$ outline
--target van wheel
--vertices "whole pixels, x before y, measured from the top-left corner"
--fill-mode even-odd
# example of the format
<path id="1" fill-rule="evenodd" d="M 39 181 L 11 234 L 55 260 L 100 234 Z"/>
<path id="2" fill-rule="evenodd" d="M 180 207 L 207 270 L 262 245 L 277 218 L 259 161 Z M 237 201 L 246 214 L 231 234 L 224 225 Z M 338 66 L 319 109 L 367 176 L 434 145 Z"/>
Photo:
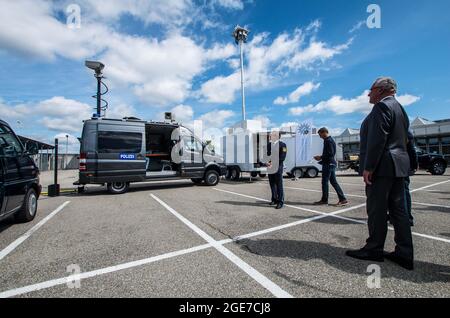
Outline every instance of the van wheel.
<path id="1" fill-rule="evenodd" d="M 318 170 L 315 168 L 309 168 L 306 173 L 306 175 L 310 178 L 316 178 L 318 175 Z"/>
<path id="2" fill-rule="evenodd" d="M 198 185 L 202 184 L 203 180 L 203 179 L 196 178 L 192 178 L 191 180 L 194 184 Z"/>
<path id="3" fill-rule="evenodd" d="M 292 176 L 296 179 L 304 178 L 303 177 L 304 174 L 302 169 L 298 168 L 296 169 L 294 169 L 292 173 Z"/>
<path id="4" fill-rule="evenodd" d="M 258 177 L 258 173 L 256 172 L 251 172 L 251 177 L 254 178 Z"/>
<path id="5" fill-rule="evenodd" d="M 445 173 L 446 169 L 446 162 L 438 161 L 437 161 L 433 163 L 431 168 L 430 171 L 432 175 L 442 175 Z"/>
<path id="6" fill-rule="evenodd" d="M 128 191 L 129 187 L 129 183 L 123 182 L 115 182 L 111 183 L 108 183 L 107 187 L 108 191 L 112 194 L 122 194 Z"/>
<path id="7" fill-rule="evenodd" d="M 216 186 L 219 182 L 220 179 L 219 174 L 218 172 L 214 170 L 210 170 L 206 172 L 204 180 L 206 185 L 209 186 Z"/>
<path id="8" fill-rule="evenodd" d="M 30 188 L 27 192 L 27 193 L 24 199 L 24 202 L 20 210 L 16 213 L 15 218 L 17 222 L 23 223 L 32 221 L 35 218 L 37 210 L 38 202 L 38 198 L 36 192 L 33 188 Z"/>
<path id="9" fill-rule="evenodd" d="M 259 177 L 262 178 L 266 178 L 267 175 L 264 173 L 259 173 Z"/>
<path id="10" fill-rule="evenodd" d="M 230 170 L 231 176 L 231 180 L 236 181 L 238 181 L 240 178 L 241 173 L 239 168 L 236 167 L 232 167 Z"/>

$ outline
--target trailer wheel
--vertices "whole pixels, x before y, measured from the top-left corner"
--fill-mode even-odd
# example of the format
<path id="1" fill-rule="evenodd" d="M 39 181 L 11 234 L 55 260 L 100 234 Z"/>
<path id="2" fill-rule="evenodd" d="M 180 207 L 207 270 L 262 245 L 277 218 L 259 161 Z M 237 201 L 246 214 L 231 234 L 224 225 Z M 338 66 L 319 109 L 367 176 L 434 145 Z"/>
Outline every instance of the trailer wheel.
<path id="1" fill-rule="evenodd" d="M 232 167 L 230 170 L 231 176 L 231 180 L 236 181 L 238 181 L 240 179 L 241 173 L 239 168 L 237 167 Z"/>
<path id="2" fill-rule="evenodd" d="M 225 176 L 226 180 L 230 180 L 232 176 L 231 172 L 231 168 L 227 168 L 227 170 Z"/>
<path id="3" fill-rule="evenodd" d="M 129 183 L 123 182 L 115 182 L 111 183 L 108 183 L 107 187 L 108 191 L 112 194 L 122 194 L 127 192 L 129 188 Z"/>
<path id="4" fill-rule="evenodd" d="M 267 175 L 264 173 L 259 173 L 259 177 L 262 178 L 266 178 Z"/>
<path id="5" fill-rule="evenodd" d="M 204 178 L 206 186 L 216 186 L 219 182 L 220 179 L 219 174 L 217 171 L 213 170 L 208 170 L 205 175 L 205 178 Z"/>
<path id="6" fill-rule="evenodd" d="M 251 177 L 254 178 L 258 177 L 258 173 L 256 172 L 251 172 Z"/>
<path id="7" fill-rule="evenodd" d="M 38 202 L 38 198 L 36 192 L 33 188 L 30 188 L 27 192 L 22 206 L 20 210 L 16 213 L 15 218 L 15 220 L 21 223 L 29 222 L 33 220 L 34 219 L 36 215 Z"/>
<path id="8" fill-rule="evenodd" d="M 297 168 L 293 170 L 292 175 L 295 179 L 298 179 L 303 178 L 304 174 L 302 169 L 298 168 Z"/>
<path id="9" fill-rule="evenodd" d="M 306 175 L 310 178 L 316 178 L 318 175 L 319 171 L 315 168 L 310 168 L 306 171 Z"/>

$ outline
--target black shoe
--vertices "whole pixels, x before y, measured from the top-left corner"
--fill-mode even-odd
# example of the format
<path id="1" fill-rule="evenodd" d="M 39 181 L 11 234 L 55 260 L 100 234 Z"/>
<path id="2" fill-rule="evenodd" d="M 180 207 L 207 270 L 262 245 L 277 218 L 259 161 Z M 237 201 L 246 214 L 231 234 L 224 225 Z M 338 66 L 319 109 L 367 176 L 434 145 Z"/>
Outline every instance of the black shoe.
<path id="1" fill-rule="evenodd" d="M 314 202 L 314 205 L 328 205 L 328 202 L 326 202 L 321 200 L 317 202 Z"/>
<path id="2" fill-rule="evenodd" d="M 276 207 L 276 209 L 282 209 L 284 206 L 284 204 L 280 203 L 278 203 Z"/>
<path id="3" fill-rule="evenodd" d="M 277 205 L 277 202 L 275 201 L 270 201 L 272 202 L 268 204 L 271 206 L 273 206 Z"/>
<path id="4" fill-rule="evenodd" d="M 375 253 L 367 250 L 363 248 L 364 249 L 356 250 L 350 250 L 346 251 L 346 255 L 353 258 L 363 260 L 368 260 L 378 262 L 384 262 L 383 254 L 381 253 Z"/>
<path id="5" fill-rule="evenodd" d="M 414 227 L 414 221 L 415 220 L 411 219 L 409 221 L 411 227 Z"/>
<path id="6" fill-rule="evenodd" d="M 397 255 L 395 252 L 391 252 L 393 253 L 384 253 L 384 258 L 385 258 L 397 264 L 403 268 L 407 269 L 412 271 L 414 268 L 414 264 L 413 260 L 407 259 Z"/>

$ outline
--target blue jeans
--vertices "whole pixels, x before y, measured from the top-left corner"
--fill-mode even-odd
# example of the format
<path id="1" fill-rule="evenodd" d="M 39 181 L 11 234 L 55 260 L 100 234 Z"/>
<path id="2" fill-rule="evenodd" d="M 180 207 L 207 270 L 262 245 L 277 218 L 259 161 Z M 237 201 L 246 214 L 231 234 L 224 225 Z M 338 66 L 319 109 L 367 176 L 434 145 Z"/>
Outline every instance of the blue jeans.
<path id="1" fill-rule="evenodd" d="M 332 183 L 331 184 L 335 190 L 339 198 L 339 202 L 347 200 L 344 194 L 342 189 L 339 185 L 337 181 L 335 172 L 336 170 L 336 165 L 324 164 L 322 168 L 322 200 L 320 201 L 327 202 L 328 202 L 329 196 L 329 183 Z"/>

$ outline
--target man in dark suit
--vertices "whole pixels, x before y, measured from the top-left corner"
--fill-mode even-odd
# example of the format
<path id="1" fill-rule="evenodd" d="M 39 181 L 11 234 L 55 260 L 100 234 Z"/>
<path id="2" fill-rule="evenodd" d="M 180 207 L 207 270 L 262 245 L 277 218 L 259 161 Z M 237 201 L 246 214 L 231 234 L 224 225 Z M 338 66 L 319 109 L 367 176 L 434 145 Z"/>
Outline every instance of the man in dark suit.
<path id="1" fill-rule="evenodd" d="M 407 149 L 409 124 L 408 116 L 403 108 L 396 99 L 397 85 L 393 79 L 384 77 L 376 80 L 372 86 L 369 94 L 370 102 L 374 107 L 362 124 L 360 134 L 361 139 L 360 158 L 360 172 L 363 176 L 366 187 L 368 222 L 369 237 L 362 249 L 354 251 L 346 251 L 347 255 L 354 258 L 381 262 L 386 258 L 409 270 L 413 270 L 413 244 L 410 224 L 405 202 L 405 178 L 409 176 L 410 168 L 410 162 Z M 388 227 L 388 209 L 395 232 L 395 251 L 391 253 L 383 253 Z"/>
<path id="2" fill-rule="evenodd" d="M 336 144 L 332 137 L 330 136 L 327 128 L 324 127 L 319 129 L 318 134 L 324 141 L 323 151 L 321 156 L 315 156 L 314 159 L 318 161 L 322 166 L 322 197 L 320 201 L 313 203 L 316 205 L 327 205 L 329 197 L 329 182 L 333 186 L 338 196 L 339 200 L 336 206 L 346 206 L 348 202 L 342 189 L 338 183 L 336 177 L 336 169 L 337 163 L 335 158 L 336 154 Z"/>
<path id="3" fill-rule="evenodd" d="M 268 155 L 270 159 L 268 166 L 269 181 L 271 189 L 271 194 L 272 196 L 270 205 L 276 205 L 276 209 L 282 209 L 284 205 L 283 173 L 284 163 L 287 153 L 287 147 L 285 143 L 280 140 L 280 136 L 278 131 L 273 131 L 270 136 L 270 142 L 268 146 Z"/>

